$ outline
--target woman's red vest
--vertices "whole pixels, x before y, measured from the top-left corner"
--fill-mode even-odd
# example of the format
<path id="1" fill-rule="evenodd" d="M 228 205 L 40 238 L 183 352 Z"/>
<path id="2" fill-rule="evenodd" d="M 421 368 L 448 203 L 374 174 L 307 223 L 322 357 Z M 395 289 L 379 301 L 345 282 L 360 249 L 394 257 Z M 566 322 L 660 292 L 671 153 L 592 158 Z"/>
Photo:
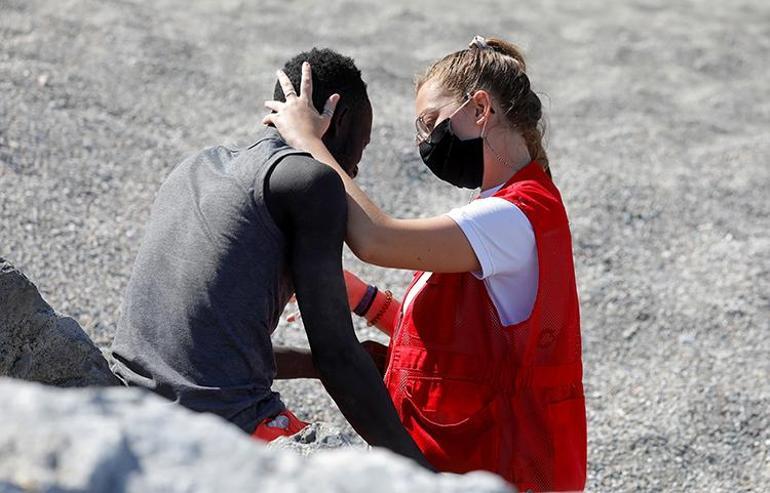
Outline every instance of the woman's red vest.
<path id="1" fill-rule="evenodd" d="M 495 196 L 510 201 L 526 214 L 535 232 L 538 262 L 538 288 L 533 310 L 527 321 L 504 327 L 483 283 L 470 273 L 432 275 L 403 315 L 391 341 L 385 382 L 404 425 L 430 462 L 440 470 L 461 473 L 481 469 L 496 473 L 523 490 L 548 491 L 583 490 L 586 474 L 586 423 L 582 376 L 580 322 L 569 224 L 560 194 L 538 163 L 533 162 L 515 174 Z"/>

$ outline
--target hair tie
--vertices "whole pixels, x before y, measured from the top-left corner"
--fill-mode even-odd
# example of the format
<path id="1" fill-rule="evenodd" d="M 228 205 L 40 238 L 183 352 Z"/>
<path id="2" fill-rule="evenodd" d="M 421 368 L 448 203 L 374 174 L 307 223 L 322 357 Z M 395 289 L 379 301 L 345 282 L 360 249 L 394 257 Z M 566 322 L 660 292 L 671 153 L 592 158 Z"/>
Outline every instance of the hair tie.
<path id="1" fill-rule="evenodd" d="M 469 49 L 474 47 L 480 50 L 489 49 L 494 49 L 487 43 L 487 39 L 477 34 L 471 41 L 468 45 Z"/>
<path id="2" fill-rule="evenodd" d="M 515 64 L 517 69 L 523 74 L 522 65 L 520 61 L 514 56 L 509 53 L 505 52 L 504 50 L 500 50 L 490 45 L 487 41 L 487 39 L 477 34 L 471 41 L 468 46 L 469 49 L 474 48 L 481 50 L 491 50 L 495 52 L 499 53 L 510 58 Z"/>

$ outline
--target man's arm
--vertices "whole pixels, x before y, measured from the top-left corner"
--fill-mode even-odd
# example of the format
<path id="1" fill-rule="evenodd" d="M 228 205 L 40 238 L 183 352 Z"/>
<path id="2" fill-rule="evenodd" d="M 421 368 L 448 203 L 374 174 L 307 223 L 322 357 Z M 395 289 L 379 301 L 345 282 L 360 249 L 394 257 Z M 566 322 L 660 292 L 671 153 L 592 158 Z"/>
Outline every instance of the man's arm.
<path id="1" fill-rule="evenodd" d="M 312 360 L 312 354 L 310 350 L 304 348 L 287 346 L 274 346 L 273 351 L 276 363 L 276 367 L 277 373 L 275 379 L 287 379 L 312 378 L 318 379 L 320 376 Z"/>
<path id="2" fill-rule="evenodd" d="M 295 290 L 311 348 L 313 361 L 319 373 L 322 383 L 352 426 L 369 444 L 384 447 L 411 458 L 426 467 L 431 467 L 402 425 L 379 373 L 372 360 L 357 340 L 352 325 L 343 274 L 341 257 L 346 228 L 347 212 L 346 195 L 340 178 L 332 169 L 307 157 L 289 156 L 276 166 L 268 181 L 268 204 L 271 214 L 289 239 L 290 259 Z"/>
<path id="3" fill-rule="evenodd" d="M 301 378 L 320 379 L 320 375 L 312 359 L 312 354 L 310 350 L 304 348 L 285 346 L 274 346 L 273 350 L 276 361 L 277 372 L 276 379 L 297 379 Z M 387 361 L 387 346 L 372 340 L 367 340 L 360 343 L 363 348 L 372 359 L 380 375 L 384 376 L 385 368 Z"/>

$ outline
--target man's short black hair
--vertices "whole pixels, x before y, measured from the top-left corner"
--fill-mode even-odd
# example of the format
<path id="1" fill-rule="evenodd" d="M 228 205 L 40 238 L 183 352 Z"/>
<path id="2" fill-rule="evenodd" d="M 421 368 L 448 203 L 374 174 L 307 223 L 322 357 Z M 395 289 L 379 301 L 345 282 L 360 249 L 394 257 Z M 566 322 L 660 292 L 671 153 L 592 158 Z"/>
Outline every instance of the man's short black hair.
<path id="1" fill-rule="evenodd" d="M 368 99 L 366 84 L 361 77 L 361 72 L 356 66 L 352 58 L 344 56 L 330 49 L 323 49 L 313 48 L 312 50 L 298 54 L 284 65 L 283 69 L 299 94 L 300 88 L 302 63 L 307 61 L 311 64 L 313 85 L 313 103 L 318 111 L 322 113 L 325 102 L 332 94 L 337 93 L 341 96 L 340 103 L 352 108 L 358 107 Z M 274 100 L 285 101 L 285 97 L 278 81 L 274 90 Z"/>

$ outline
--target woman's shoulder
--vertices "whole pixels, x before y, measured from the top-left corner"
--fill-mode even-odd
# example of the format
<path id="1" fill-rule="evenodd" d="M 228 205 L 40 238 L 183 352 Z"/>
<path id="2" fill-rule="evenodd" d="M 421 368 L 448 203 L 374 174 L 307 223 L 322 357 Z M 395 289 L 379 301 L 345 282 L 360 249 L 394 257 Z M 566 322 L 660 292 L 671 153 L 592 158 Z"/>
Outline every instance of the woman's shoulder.
<path id="1" fill-rule="evenodd" d="M 557 187 L 548 178 L 548 182 L 535 179 L 527 179 L 515 183 L 500 190 L 494 197 L 510 202 L 519 208 L 528 218 L 530 222 L 534 222 L 545 217 L 557 217 L 566 214 L 561 196 Z"/>
<path id="2" fill-rule="evenodd" d="M 448 214 L 450 217 L 465 220 L 469 220 L 483 223 L 483 226 L 488 227 L 498 226 L 508 228 L 518 223 L 529 226 L 527 217 L 515 202 L 499 196 L 486 197 L 478 198 L 463 206 L 451 210 Z"/>

